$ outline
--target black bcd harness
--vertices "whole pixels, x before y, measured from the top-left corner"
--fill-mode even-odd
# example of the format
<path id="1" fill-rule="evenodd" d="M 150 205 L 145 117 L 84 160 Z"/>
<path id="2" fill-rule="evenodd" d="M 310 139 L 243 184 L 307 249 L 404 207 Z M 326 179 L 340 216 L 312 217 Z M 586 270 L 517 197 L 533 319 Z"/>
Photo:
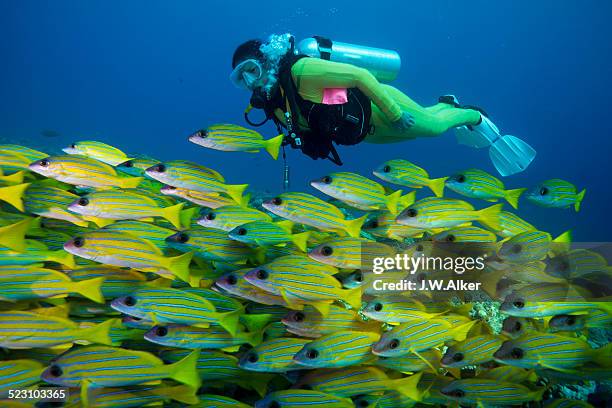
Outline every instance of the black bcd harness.
<path id="1" fill-rule="evenodd" d="M 373 130 L 370 124 L 371 110 L 371 103 L 368 97 L 356 88 L 347 88 L 347 103 L 331 105 L 316 103 L 306 100 L 300 96 L 291 75 L 291 68 L 299 60 L 308 56 L 294 54 L 292 42 L 292 48 L 281 62 L 279 70 L 279 88 L 270 99 L 258 92 L 253 93 L 250 103 L 253 108 L 263 109 L 267 117 L 261 122 L 253 123 L 245 112 L 245 119 L 251 126 L 261 126 L 272 118 L 280 133 L 285 133 L 284 145 L 290 145 L 294 148 L 299 149 L 305 154 L 314 159 L 328 159 L 339 166 L 343 164 L 334 145 L 353 145 L 362 141 Z M 315 36 L 319 42 L 319 47 L 322 59 L 330 59 L 331 41 Z M 284 122 L 278 119 L 275 114 L 275 109 L 279 109 L 285 114 Z M 306 121 L 308 126 L 304 127 L 299 124 L 300 118 Z M 282 132 L 282 128 L 286 128 L 286 132 Z"/>

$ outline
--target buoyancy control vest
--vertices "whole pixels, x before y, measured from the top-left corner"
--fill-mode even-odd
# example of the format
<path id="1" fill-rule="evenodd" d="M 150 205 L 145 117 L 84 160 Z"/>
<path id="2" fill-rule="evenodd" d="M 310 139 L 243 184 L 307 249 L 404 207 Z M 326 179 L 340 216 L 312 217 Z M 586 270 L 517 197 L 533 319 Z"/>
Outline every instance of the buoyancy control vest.
<path id="1" fill-rule="evenodd" d="M 308 58 L 308 55 L 295 54 L 293 39 L 291 49 L 281 60 L 279 68 L 279 86 L 270 99 L 258 92 L 253 92 L 249 106 L 265 110 L 266 118 L 263 122 L 253 123 L 248 119 L 248 109 L 244 115 L 248 123 L 254 126 L 261 126 L 270 119 L 274 121 L 280 133 L 282 128 L 286 129 L 284 144 L 300 150 L 313 159 L 326 158 L 338 165 L 343 165 L 334 145 L 353 145 L 362 141 L 374 129 L 370 123 L 371 113 L 371 101 L 364 93 L 357 88 L 347 88 L 347 102 L 340 104 L 331 104 L 315 103 L 305 99 L 300 96 L 291 74 L 291 70 L 294 64 L 302 58 Z M 284 113 L 284 121 L 280 120 L 274 113 L 279 109 Z M 327 46 L 326 39 L 315 37 L 321 42 L 322 46 Z M 322 53 L 321 58 L 329 60 L 330 53 Z M 300 119 L 305 122 L 308 126 L 301 126 Z"/>

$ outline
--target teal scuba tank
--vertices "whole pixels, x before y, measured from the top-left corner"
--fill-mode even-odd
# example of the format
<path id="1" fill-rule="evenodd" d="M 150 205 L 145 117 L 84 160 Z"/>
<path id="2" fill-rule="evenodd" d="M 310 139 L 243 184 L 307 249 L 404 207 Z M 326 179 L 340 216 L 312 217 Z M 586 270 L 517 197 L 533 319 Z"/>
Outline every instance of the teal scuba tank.
<path id="1" fill-rule="evenodd" d="M 312 57 L 324 59 L 336 62 L 351 64 L 365 69 L 372 73 L 380 82 L 392 82 L 397 76 L 401 67 L 401 56 L 395 51 L 352 44 L 348 43 L 333 41 L 327 38 L 318 36 L 314 36 L 301 40 L 296 46 L 296 53 Z"/>

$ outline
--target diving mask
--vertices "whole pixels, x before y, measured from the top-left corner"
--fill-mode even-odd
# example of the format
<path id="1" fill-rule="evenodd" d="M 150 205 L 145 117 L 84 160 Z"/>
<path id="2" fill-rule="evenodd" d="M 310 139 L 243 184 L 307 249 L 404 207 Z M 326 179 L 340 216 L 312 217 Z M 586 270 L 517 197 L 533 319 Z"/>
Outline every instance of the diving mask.
<path id="1" fill-rule="evenodd" d="M 251 90 L 255 87 L 255 83 L 262 78 L 263 70 L 261 63 L 254 59 L 247 59 L 236 66 L 230 75 L 230 79 L 234 85 L 239 88 Z"/>

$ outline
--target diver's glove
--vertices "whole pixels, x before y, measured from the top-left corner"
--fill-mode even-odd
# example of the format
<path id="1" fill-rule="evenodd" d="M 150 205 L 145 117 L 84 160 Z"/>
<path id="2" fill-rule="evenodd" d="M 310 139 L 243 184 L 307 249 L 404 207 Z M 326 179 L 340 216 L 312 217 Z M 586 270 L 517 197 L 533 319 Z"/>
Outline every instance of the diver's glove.
<path id="1" fill-rule="evenodd" d="M 413 116 L 407 112 L 406 111 L 402 111 L 402 115 L 401 116 L 397 121 L 391 123 L 396 130 L 403 131 L 407 130 L 411 128 L 415 125 L 415 121 Z"/>

